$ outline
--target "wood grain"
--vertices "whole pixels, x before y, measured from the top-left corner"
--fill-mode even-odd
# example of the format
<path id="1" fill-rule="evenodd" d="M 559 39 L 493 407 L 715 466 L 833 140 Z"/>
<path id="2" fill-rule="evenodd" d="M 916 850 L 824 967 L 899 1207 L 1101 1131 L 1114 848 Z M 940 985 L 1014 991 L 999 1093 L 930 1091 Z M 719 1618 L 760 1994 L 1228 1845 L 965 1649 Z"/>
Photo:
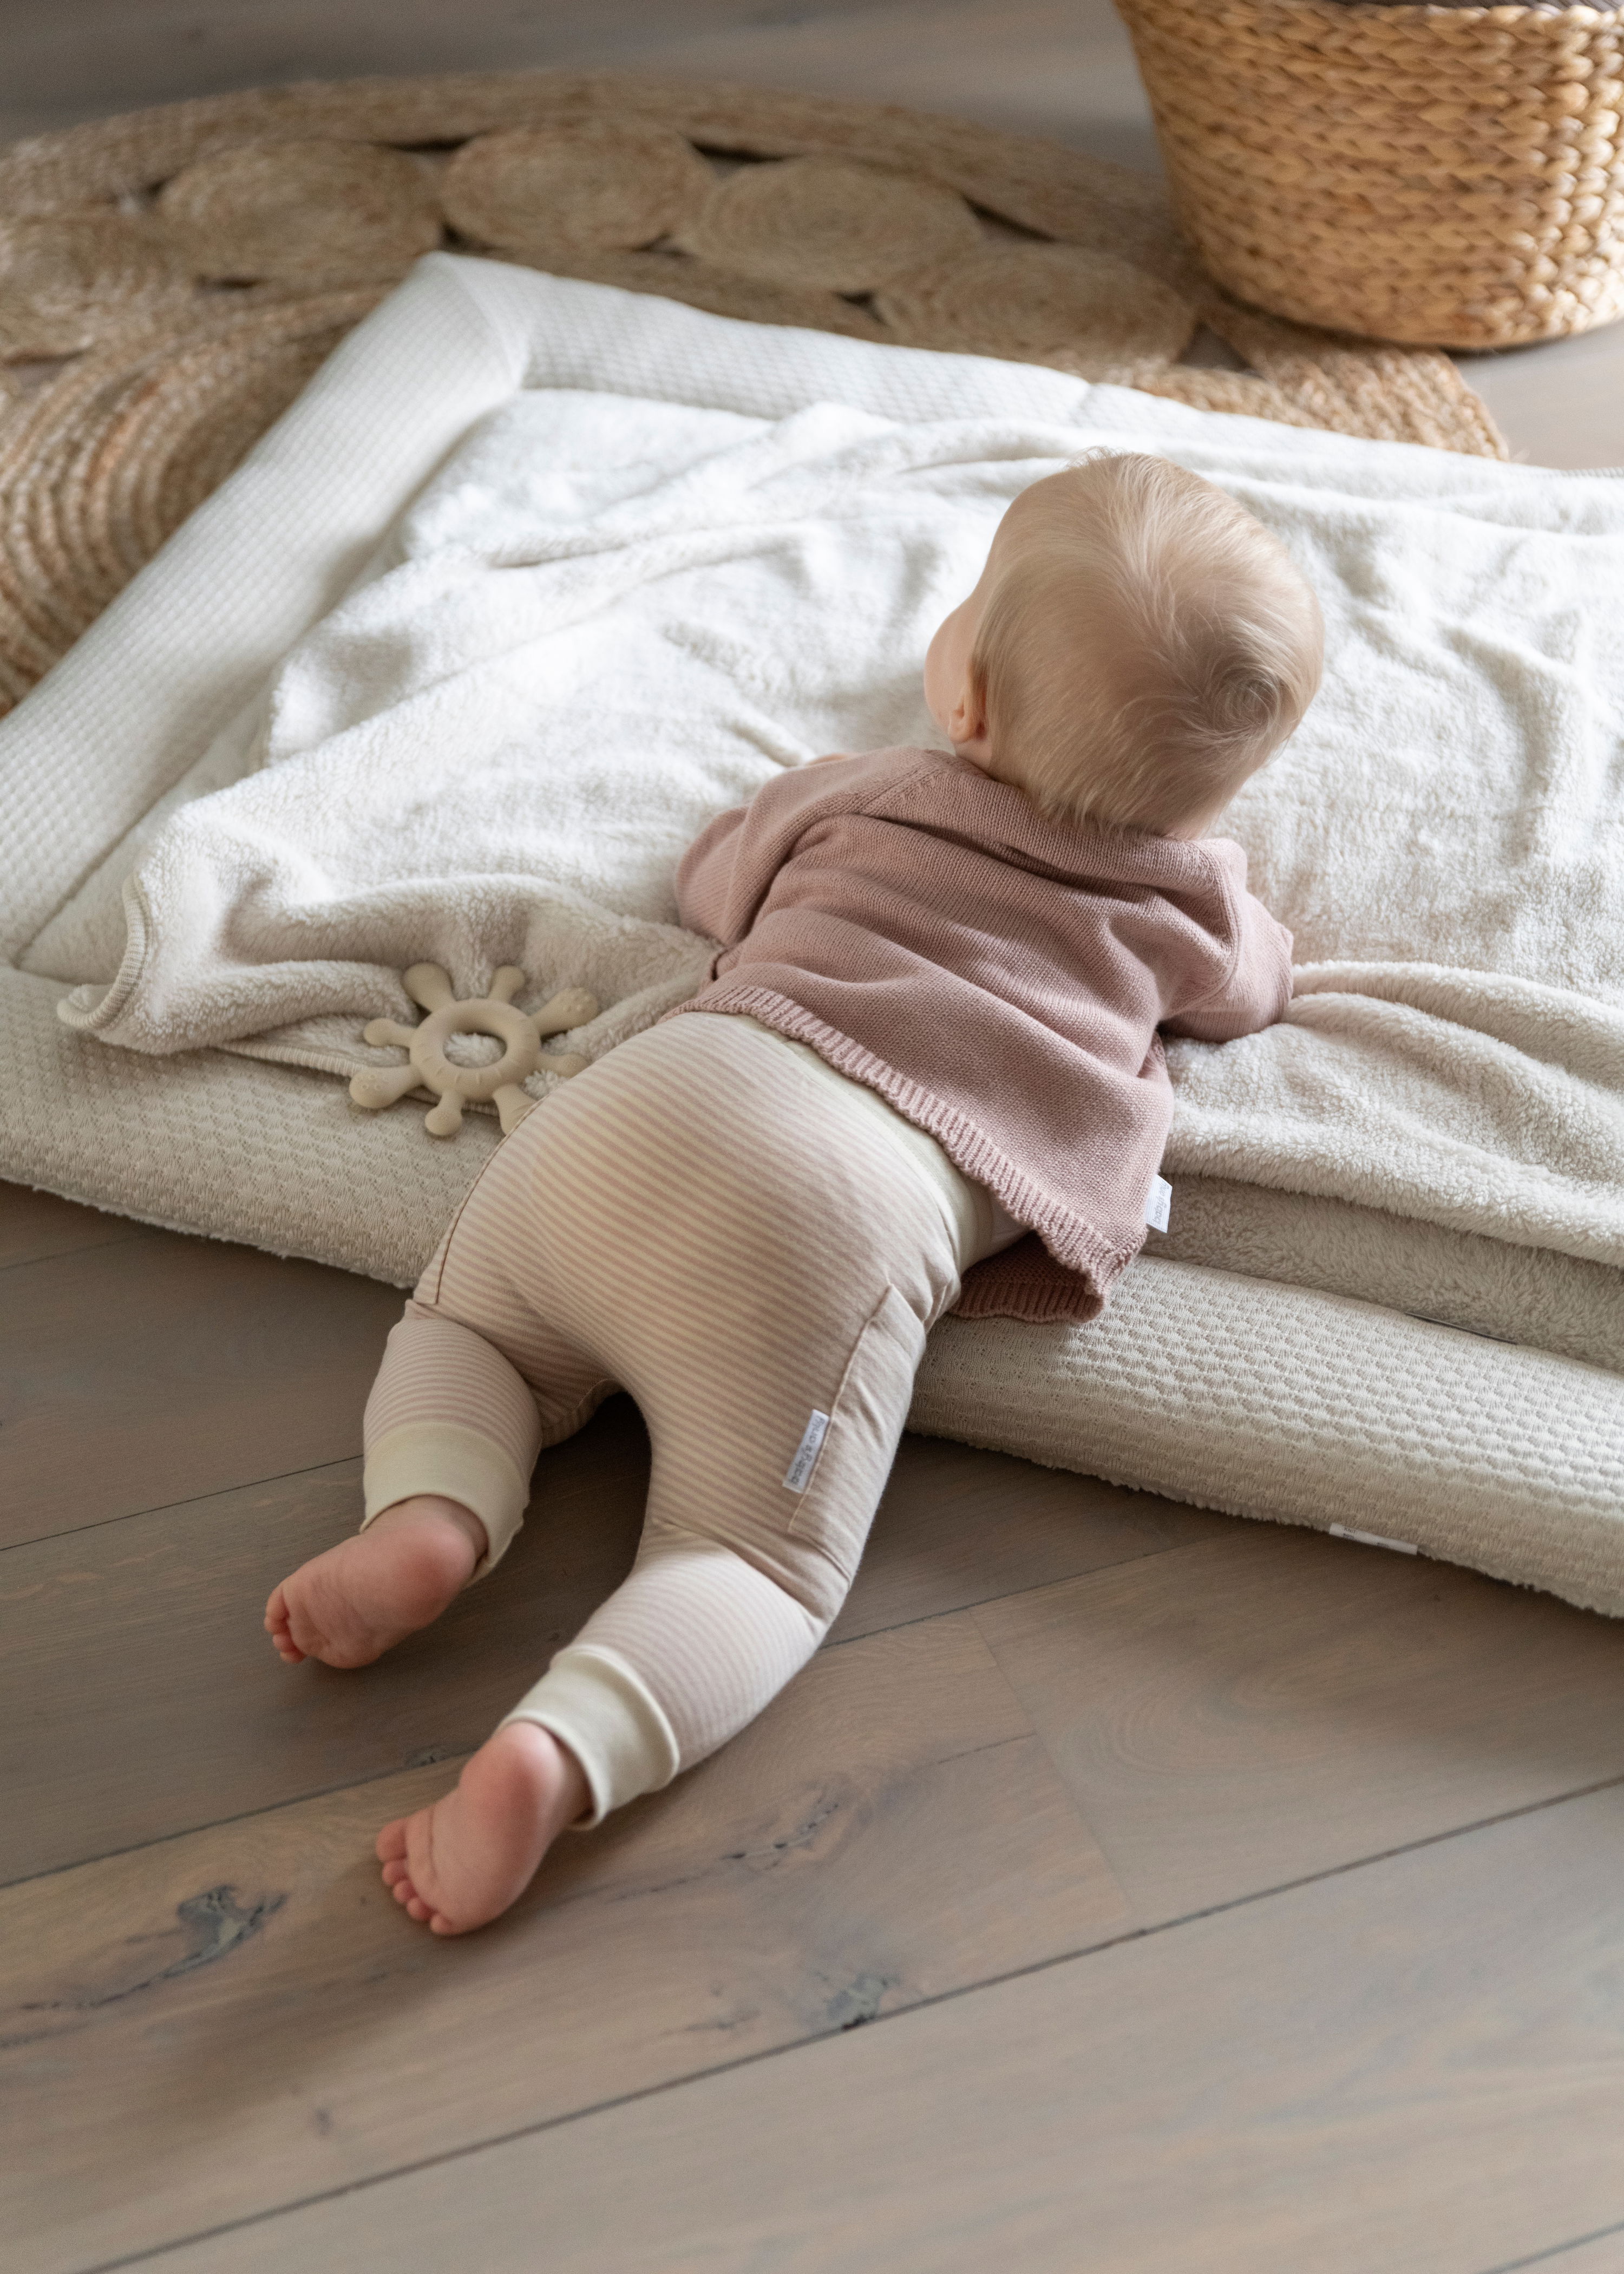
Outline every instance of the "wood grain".
<path id="1" fill-rule="evenodd" d="M 0 1317 L 0 1546 L 35 1539 L 346 1457 L 359 1452 L 362 1408 L 388 1330 L 401 1310 L 400 1291 L 341 1272 L 208 1241 L 155 1231 L 147 1237 L 18 1265 L 6 1274 Z"/>
<path id="2" fill-rule="evenodd" d="M 468 1591 L 437 1625 L 361 1673 L 282 1666 L 259 1629 L 264 1598 L 286 1572 L 355 1528 L 359 1510 L 359 1463 L 342 1462 L 11 1549 L 0 1560 L 0 1879 L 10 1880 L 472 1749 L 629 1568 L 641 1525 L 649 1474 L 647 1437 L 632 1401 L 618 1397 L 576 1437 L 542 1456 L 525 1529 L 492 1580 Z M 1232 1527 L 1232 1522 L 1010 1459 L 907 1439 L 855 1588 L 836 1633 L 845 1640 Z"/>
<path id="3" fill-rule="evenodd" d="M 1558 2249 L 1535 2261 L 1522 2260 L 1525 2266 L 1538 2265 L 1548 2270 L 1548 2274 L 1624 2274 L 1624 2227 L 1617 2227 L 1610 2233 L 1598 2235 Z"/>
<path id="4" fill-rule="evenodd" d="M 10 1880 L 431 1760 L 450 1759 L 476 1747 L 630 1565 L 646 1493 L 646 1440 L 628 1400 L 613 1400 L 578 1437 L 543 1457 L 530 1522 L 492 1582 L 467 1591 L 440 1623 L 369 1668 L 343 1674 L 315 1664 L 284 1668 L 260 1629 L 265 1597 L 286 1571 L 354 1529 L 359 1516 L 359 1462 L 348 1462 L 11 1551 L 0 1561 L 0 1879 Z"/>
<path id="5" fill-rule="evenodd" d="M 1471 1573 L 1280 1526 L 1237 1525 L 1227 1537 L 987 1606 L 973 1615 L 1144 1922 L 1177 1916 L 1624 1773 L 1624 1626 Z"/>
<path id="6" fill-rule="evenodd" d="M 455 2265 L 489 2274 L 984 2274 L 990 2265 L 1053 2274 L 1484 2274 L 1624 2218 L 1624 1915 L 1618 1898 L 1624 1800 L 1617 1790 L 1547 1810 L 959 1998 L 248 2227 L 157 2261 L 164 2274 L 267 2274 L 301 2265 L 371 2274 Z"/>
<path id="7" fill-rule="evenodd" d="M 970 1619 L 961 1615 L 826 1651 L 741 1739 L 673 1787 L 627 1810 L 597 1834 L 562 1841 L 529 1898 L 491 1931 L 447 1945 L 415 1929 L 383 1892 L 368 1850 L 376 1826 L 446 1786 L 444 1768 L 421 1770 L 26 1883 L 0 1894 L 0 2074 L 8 2140 L 0 2202 L 9 2274 L 59 2274 L 771 2048 L 828 2033 L 1100 1939 L 1124 1924 L 1121 1897 Z"/>
<path id="8" fill-rule="evenodd" d="M 145 1228 L 132 1221 L 14 1184 L 0 1182 L 0 1269 L 89 1247 L 101 1246 L 146 1236 Z"/>
<path id="9" fill-rule="evenodd" d="M 830 1632 L 834 1641 L 1041 1586 L 1055 1580 L 1233 1532 L 1238 1521 L 1065 1472 L 935 1440 L 912 1436 L 904 1438 L 852 1593 Z"/>

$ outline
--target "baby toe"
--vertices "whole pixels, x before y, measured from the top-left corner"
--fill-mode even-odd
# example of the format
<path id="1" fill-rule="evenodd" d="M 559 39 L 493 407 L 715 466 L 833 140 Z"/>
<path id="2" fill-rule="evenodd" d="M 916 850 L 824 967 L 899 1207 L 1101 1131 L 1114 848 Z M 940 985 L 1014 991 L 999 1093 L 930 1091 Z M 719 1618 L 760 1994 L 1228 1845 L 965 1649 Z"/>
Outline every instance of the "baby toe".
<path id="1" fill-rule="evenodd" d="M 379 1859 L 386 1864 L 404 1856 L 406 1850 L 406 1831 L 408 1819 L 403 1818 L 387 1822 L 380 1831 L 376 1838 L 375 1851 Z"/>

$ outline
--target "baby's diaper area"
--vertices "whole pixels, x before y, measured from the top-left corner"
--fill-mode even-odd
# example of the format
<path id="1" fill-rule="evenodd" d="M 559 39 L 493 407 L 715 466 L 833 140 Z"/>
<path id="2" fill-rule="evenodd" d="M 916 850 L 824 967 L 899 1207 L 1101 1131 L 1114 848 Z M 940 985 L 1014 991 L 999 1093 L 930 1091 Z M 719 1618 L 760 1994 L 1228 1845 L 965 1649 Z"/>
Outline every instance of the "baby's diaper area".
<path id="1" fill-rule="evenodd" d="M 1330 636 L 1327 688 L 1297 739 L 1232 811 L 1258 892 L 1297 936 L 1298 994 L 1284 1023 L 1237 1045 L 1176 1045 L 1172 1247 L 1141 1262 L 1107 1321 L 1081 1329 L 944 1327 L 926 1365 L 916 1422 L 1246 1513 L 1341 1522 L 1345 1502 L 1403 1495 L 1418 1444 L 1437 1469 L 1435 1551 L 1620 1609 L 1624 1581 L 1610 1510 L 1624 1501 L 1614 1275 L 1624 1261 L 1624 864 L 1618 860 L 1624 639 L 1605 595 L 1624 587 L 1624 493 L 1616 484 L 1210 414 L 1054 372 L 733 322 L 600 287 L 436 254 L 350 338 L 286 418 L 0 731 L 26 836 L 0 990 L 20 1080 L 0 1115 L 0 1171 L 139 1214 L 408 1279 L 496 1130 L 487 1121 L 437 1147 L 409 1106 L 363 1120 L 342 1086 L 359 1066 L 398 1059 L 361 1039 L 369 1019 L 413 1016 L 400 975 L 432 961 L 465 996 L 517 963 L 531 1005 L 581 987 L 603 1007 L 560 1046 L 593 1059 L 698 988 L 710 951 L 675 922 L 674 862 L 709 817 L 823 751 L 931 738 L 918 677 L 930 629 L 973 583 L 998 516 L 1018 490 L 1092 448 L 1153 449 L 1220 482 L 1282 537 L 1320 592 Z M 1195 1447 L 1252 1441 L 1267 1406 L 1283 1467 L 1192 1458 Z M 1293 1233 L 1259 1244 L 1256 1193 L 1289 1202 Z M 1265 1383 L 1318 1367 L 1315 1397 L 1269 1407 Z M 1199 1178 L 1199 1229 L 1180 1230 L 1179 1180 Z M 1567 1453 L 1514 1417 L 1554 1414 Z M 1406 1224 L 1423 1265 L 1392 1267 Z M 1561 1301 L 1536 1299 L 1547 1260 Z"/>

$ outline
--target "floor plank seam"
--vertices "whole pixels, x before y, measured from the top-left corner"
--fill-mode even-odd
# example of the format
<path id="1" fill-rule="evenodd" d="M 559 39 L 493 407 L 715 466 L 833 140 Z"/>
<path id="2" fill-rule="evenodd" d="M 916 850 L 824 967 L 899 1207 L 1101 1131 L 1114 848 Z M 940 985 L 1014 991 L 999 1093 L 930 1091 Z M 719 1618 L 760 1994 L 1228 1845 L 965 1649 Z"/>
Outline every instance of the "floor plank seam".
<path id="1" fill-rule="evenodd" d="M 954 1604 L 950 1610 L 933 1610 L 846 1635 L 838 1635 L 819 1646 L 822 1651 L 842 1648 L 877 1634 L 899 1632 L 944 1616 L 972 1615 L 980 1609 L 1041 1593 L 1058 1585 L 1070 1585 L 1109 1572 L 1124 1570 L 1141 1562 L 1166 1555 L 1176 1555 L 1212 1544 L 1202 1540 L 1176 1540 L 1056 1578 L 1041 1579 L 1030 1585 Z"/>
<path id="2" fill-rule="evenodd" d="M 53 1532 L 44 1533 L 0 1545 L 0 1555 L 43 1546 L 134 1520 L 177 1512 L 230 1494 L 292 1481 L 302 1476 L 313 1476 L 361 1459 L 359 1448 L 353 1453 L 297 1468 L 210 1487 L 208 1491 L 170 1502 L 130 1510 Z"/>
<path id="3" fill-rule="evenodd" d="M 104 1239 L 79 1241 L 60 1248 L 50 1248 L 36 1253 L 14 1256 L 0 1263 L 0 1273 L 29 1268 L 70 1256 L 98 1253 L 109 1246 L 126 1244 L 147 1236 L 146 1228 L 132 1224 L 126 1229 L 111 1231 Z"/>
<path id="4" fill-rule="evenodd" d="M 412 1768 L 466 1761 L 477 1748 L 471 1746 L 442 1755 L 436 1753 L 432 1761 L 396 1762 L 371 1774 L 288 1796 L 266 1805 L 182 1826 L 148 1841 L 138 1841 L 0 1882 L 0 1893 L 130 1856 L 156 1850 L 174 1841 L 214 1832 L 325 1798 L 365 1790 L 372 1784 L 406 1773 Z"/>
<path id="5" fill-rule="evenodd" d="M 596 2102 L 348 2182 L 155 2244 L 147 2249 L 80 2267 L 76 2274 L 114 2274 L 170 2253 L 499 2148 L 726 2074 L 791 2055 L 858 2027 L 875 2028 L 1132 1944 L 1156 1939 L 1192 1924 L 1484 1831 L 1624 1786 L 1624 1773 L 1477 1820 L 1142 1927 L 1133 1929 L 918 1999 L 889 2014 L 878 2014 Z M 1556 2246 L 1544 2253 L 1484 2270 L 1485 2274 L 1512 2274 L 1624 2227 L 1624 2223 Z M 270 1808 L 246 1815 L 275 1813 Z"/>
<path id="6" fill-rule="evenodd" d="M 1552 2262 L 1571 2251 L 1612 2237 L 1624 2235 L 1624 2219 L 1513 2261 L 1501 2263 L 1483 2270 L 1483 2274 L 1520 2274 L 1520 2270 Z"/>
<path id="7" fill-rule="evenodd" d="M 236 1811 L 219 1818 L 201 1818 L 150 1840 L 139 1840 L 74 1857 L 72 1861 L 7 1878 L 0 1877 L 0 1891 L 31 1884 L 35 1881 L 165 1844 L 169 1841 L 220 1829 L 287 1807 L 295 1806 L 350 1790 L 358 1790 L 423 1763 L 408 1761 L 338 1784 L 322 1786 L 289 1795 L 261 1808 Z M 979 1608 L 1018 1600 L 1024 1595 L 1039 1593 L 1055 1582 L 1041 1581 L 1030 1587 L 1018 1588 L 943 1609 L 864 1629 L 860 1632 L 836 1638 L 821 1645 L 819 1654 L 933 1623 L 937 1620 L 972 1614 Z M 97 1531 L 197 1505 L 217 1495 L 207 1493 L 193 1500 L 165 1504 L 78 1528 L 80 1532 Z M 1104 1568 L 1116 1570 L 1144 1560 L 1205 1543 L 1169 1542 Z M 284 1481 L 348 1465 L 343 1460 L 288 1472 L 267 1482 Z M 12 1548 L 35 1547 L 78 1536 L 71 1532 L 50 1535 L 40 1540 L 12 1543 Z M 465 1761 L 477 1748 L 470 1746 L 449 1751 L 438 1758 L 448 1765 Z M 248 1486 L 222 1488 L 227 1493 L 255 1488 Z"/>

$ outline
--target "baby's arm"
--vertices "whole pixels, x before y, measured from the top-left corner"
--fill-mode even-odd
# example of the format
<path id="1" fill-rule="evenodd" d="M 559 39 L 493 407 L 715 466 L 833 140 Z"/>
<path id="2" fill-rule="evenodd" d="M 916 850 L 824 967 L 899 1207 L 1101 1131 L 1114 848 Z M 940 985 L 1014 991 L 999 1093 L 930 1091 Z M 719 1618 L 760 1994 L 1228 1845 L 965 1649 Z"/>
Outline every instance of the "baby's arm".
<path id="1" fill-rule="evenodd" d="M 1169 1035 L 1220 1043 L 1259 1032 L 1282 1018 L 1292 996 L 1292 936 L 1244 887 L 1245 862 L 1238 847 L 1227 844 L 1211 846 L 1223 876 L 1236 942 L 1234 960 L 1222 985 L 1163 1020 L 1162 1031 Z"/>

